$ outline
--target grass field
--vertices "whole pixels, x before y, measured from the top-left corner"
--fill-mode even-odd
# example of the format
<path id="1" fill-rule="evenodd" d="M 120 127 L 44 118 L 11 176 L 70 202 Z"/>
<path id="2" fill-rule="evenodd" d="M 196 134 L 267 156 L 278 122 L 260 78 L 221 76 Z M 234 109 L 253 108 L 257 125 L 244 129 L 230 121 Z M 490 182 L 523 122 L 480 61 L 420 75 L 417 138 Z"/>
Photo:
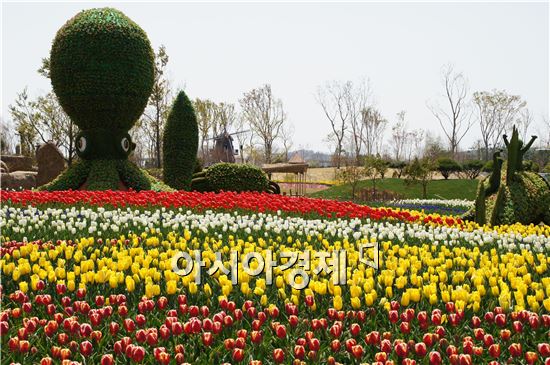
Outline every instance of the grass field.
<path id="1" fill-rule="evenodd" d="M 463 199 L 474 200 L 477 186 L 478 180 L 460 179 L 455 179 L 443 180 L 433 180 L 428 184 L 427 191 L 427 198 L 452 199 Z M 377 189 L 389 190 L 398 194 L 405 198 L 422 198 L 422 187 L 420 184 L 407 186 L 402 179 L 392 178 L 387 178 L 382 180 L 377 180 L 376 185 Z M 351 187 L 346 184 L 331 187 L 327 189 L 309 194 L 309 196 L 329 199 L 346 200 L 351 200 Z M 372 187 L 372 181 L 359 181 L 357 192 L 366 187 Z"/>

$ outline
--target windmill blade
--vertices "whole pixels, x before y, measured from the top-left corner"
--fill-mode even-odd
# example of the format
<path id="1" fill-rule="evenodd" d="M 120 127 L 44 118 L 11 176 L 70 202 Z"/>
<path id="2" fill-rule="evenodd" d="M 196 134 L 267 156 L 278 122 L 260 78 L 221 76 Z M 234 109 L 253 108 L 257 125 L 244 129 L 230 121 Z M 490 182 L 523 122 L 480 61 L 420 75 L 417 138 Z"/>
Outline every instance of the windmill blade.
<path id="1" fill-rule="evenodd" d="M 245 131 L 240 131 L 231 133 L 228 135 L 234 135 L 238 134 L 247 133 L 251 131 L 249 130 L 243 130 Z"/>

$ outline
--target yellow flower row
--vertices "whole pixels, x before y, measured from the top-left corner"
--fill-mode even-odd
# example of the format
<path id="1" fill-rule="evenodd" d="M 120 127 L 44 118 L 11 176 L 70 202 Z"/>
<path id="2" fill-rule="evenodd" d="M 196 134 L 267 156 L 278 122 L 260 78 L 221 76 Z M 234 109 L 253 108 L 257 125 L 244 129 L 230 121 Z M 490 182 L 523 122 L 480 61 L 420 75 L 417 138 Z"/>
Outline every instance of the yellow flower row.
<path id="1" fill-rule="evenodd" d="M 70 292 L 80 288 L 98 287 L 101 292 L 123 288 L 129 292 L 151 297 L 176 294 L 182 292 L 209 297 L 214 295 L 256 297 L 265 305 L 280 299 L 298 304 L 307 295 L 312 295 L 319 300 L 329 300 L 336 309 L 344 308 L 346 302 L 354 309 L 399 300 L 404 306 L 424 301 L 433 305 L 443 302 L 454 301 L 458 307 L 479 311 L 491 303 L 509 309 L 538 311 L 543 307 L 550 312 L 550 257 L 525 250 L 515 253 L 501 253 L 494 249 L 484 251 L 478 248 L 436 246 L 428 243 L 419 246 L 385 241 L 380 244 L 380 258 L 378 271 L 362 262 L 357 246 L 368 242 L 367 238 L 352 242 L 346 240 L 330 242 L 321 235 L 302 239 L 291 237 L 277 237 L 273 239 L 240 239 L 230 236 L 227 241 L 208 236 L 200 238 L 187 231 L 180 235 L 173 232 L 164 236 L 154 230 L 140 235 L 121 236 L 115 244 L 98 244 L 93 237 L 81 239 L 73 245 L 63 242 L 54 248 L 42 249 L 37 245 L 27 244 L 0 259 L 0 267 L 5 278 L 4 286 L 16 285 L 21 291 L 36 290 L 39 280 L 54 284 L 65 284 Z M 273 267 L 273 282 L 270 286 L 263 271 L 259 276 L 252 276 L 239 261 L 237 269 L 239 281 L 235 287 L 229 275 L 218 270 L 210 276 L 205 273 L 215 264 L 217 251 L 222 252 L 223 268 L 231 270 L 230 251 L 236 251 L 242 255 L 251 252 L 258 252 L 265 258 L 269 249 L 273 252 L 278 265 L 288 263 L 288 258 L 281 258 L 281 252 L 311 252 L 310 267 L 304 269 L 311 281 L 305 290 L 300 291 L 290 285 L 293 278 L 297 284 L 304 282 L 302 277 L 292 277 L 292 270 L 282 270 L 280 266 Z M 347 265 L 345 269 L 346 285 L 337 285 L 327 272 L 314 272 L 321 260 L 314 255 L 319 252 L 331 252 L 344 249 L 347 255 Z M 201 285 L 194 282 L 198 274 L 197 264 L 188 276 L 180 276 L 173 271 L 172 258 L 180 251 L 191 253 L 200 249 L 203 262 Z M 252 259 L 250 269 L 255 270 L 260 263 Z M 372 249 L 368 254 L 371 260 L 375 255 Z"/>

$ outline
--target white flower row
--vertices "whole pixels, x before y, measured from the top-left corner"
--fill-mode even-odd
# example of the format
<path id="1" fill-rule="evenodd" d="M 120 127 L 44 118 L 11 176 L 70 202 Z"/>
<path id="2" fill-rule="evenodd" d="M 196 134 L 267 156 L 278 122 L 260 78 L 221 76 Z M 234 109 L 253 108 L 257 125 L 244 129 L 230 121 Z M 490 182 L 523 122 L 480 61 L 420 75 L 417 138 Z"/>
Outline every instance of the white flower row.
<path id="1" fill-rule="evenodd" d="M 462 199 L 451 199 L 447 200 L 443 199 L 402 199 L 400 200 L 395 200 L 388 203 L 391 205 L 412 205 L 425 206 L 432 205 L 437 206 L 466 208 L 468 209 L 473 207 L 476 202 L 468 200 Z"/>
<path id="2" fill-rule="evenodd" d="M 59 208 L 16 207 L 4 205 L 0 210 L 0 229 L 4 238 L 19 241 L 73 239 L 91 236 L 106 238 L 115 238 L 122 234 L 139 233 L 155 227 L 166 233 L 172 231 L 181 232 L 185 229 L 221 239 L 229 234 L 245 239 L 249 236 L 271 238 L 291 236 L 297 238 L 314 237 L 321 233 L 328 241 L 371 239 L 378 241 L 390 240 L 397 243 L 497 248 L 507 251 L 527 249 L 537 252 L 550 252 L 550 237 L 534 234 L 526 236 L 510 233 L 486 232 L 480 229 L 469 232 L 456 227 L 423 225 L 418 223 L 386 222 L 356 219 L 307 219 L 299 217 L 286 217 L 279 214 L 254 213 L 244 214 L 207 211 L 199 213 L 188 210 L 159 208 L 155 210 L 125 208 L 111 209 L 96 207 L 63 209 Z"/>

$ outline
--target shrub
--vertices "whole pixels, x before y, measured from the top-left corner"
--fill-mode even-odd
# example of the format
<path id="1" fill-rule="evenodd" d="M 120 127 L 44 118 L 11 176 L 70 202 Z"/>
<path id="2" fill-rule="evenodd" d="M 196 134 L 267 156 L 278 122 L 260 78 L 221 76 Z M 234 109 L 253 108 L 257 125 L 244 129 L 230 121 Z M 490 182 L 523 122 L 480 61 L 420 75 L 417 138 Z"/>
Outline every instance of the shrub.
<path id="1" fill-rule="evenodd" d="M 442 157 L 437 160 L 436 164 L 436 168 L 444 178 L 446 180 L 449 178 L 452 173 L 456 173 L 460 171 L 461 171 L 461 167 L 459 163 L 453 159 L 445 157 Z"/>
<path id="2" fill-rule="evenodd" d="M 219 163 L 210 167 L 193 179 L 192 184 L 192 189 L 200 191 L 212 191 L 217 192 L 222 191 L 234 191 L 238 192 L 247 191 L 254 191 L 263 192 L 269 190 L 269 181 L 266 174 L 260 169 L 254 166 L 241 164 Z"/>
<path id="3" fill-rule="evenodd" d="M 401 178 L 405 168 L 407 167 L 407 163 L 403 161 L 393 161 L 389 163 L 389 167 L 395 170 L 394 173 L 394 177 Z"/>
<path id="4" fill-rule="evenodd" d="M 423 189 L 423 199 L 427 199 L 427 184 L 431 181 L 433 177 L 433 173 L 435 165 L 431 160 L 427 158 L 421 159 L 416 158 L 406 167 L 404 172 L 406 177 L 405 184 L 410 185 L 420 183 Z"/>
<path id="5" fill-rule="evenodd" d="M 67 22 L 57 33 L 52 45 L 50 60 L 50 75 L 53 88 L 63 108 L 73 121 L 83 130 L 99 128 L 129 130 L 144 110 L 153 86 L 154 78 L 154 54 L 146 34 L 139 26 L 121 12 L 111 8 L 96 8 L 82 11 Z"/>
<path id="6" fill-rule="evenodd" d="M 550 173 L 550 163 L 549 163 L 543 168 L 542 172 L 545 173 Z"/>
<path id="7" fill-rule="evenodd" d="M 523 170 L 528 171 L 535 172 L 539 172 L 540 168 L 540 166 L 535 162 L 531 160 L 525 160 L 522 162 Z"/>
<path id="8" fill-rule="evenodd" d="M 196 163 L 196 158 L 198 146 L 198 128 L 195 113 L 191 102 L 184 92 L 181 91 L 174 102 L 166 123 L 163 139 L 163 175 L 165 183 L 174 189 L 183 190 L 189 190 L 192 177 Z"/>
<path id="9" fill-rule="evenodd" d="M 493 171 L 493 160 L 488 160 L 483 166 L 482 170 L 483 172 L 487 172 L 489 173 Z"/>
<path id="10" fill-rule="evenodd" d="M 482 161 L 480 160 L 469 160 L 465 162 L 464 162 L 462 166 L 462 170 L 465 175 L 470 179 L 474 179 L 478 177 L 482 170 L 484 165 Z"/>

